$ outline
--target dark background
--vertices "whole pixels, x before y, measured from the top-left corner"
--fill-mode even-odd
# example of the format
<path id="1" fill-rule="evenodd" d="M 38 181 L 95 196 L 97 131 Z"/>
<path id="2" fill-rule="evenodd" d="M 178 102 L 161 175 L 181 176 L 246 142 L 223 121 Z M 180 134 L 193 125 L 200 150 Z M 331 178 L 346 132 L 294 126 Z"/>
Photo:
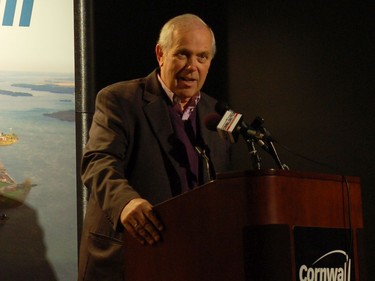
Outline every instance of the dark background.
<path id="1" fill-rule="evenodd" d="M 95 95 L 99 89 L 113 82 L 145 76 L 157 66 L 154 49 L 160 28 L 169 18 L 182 13 L 190 12 L 201 16 L 213 29 L 216 36 L 218 52 L 213 62 L 204 90 L 220 100 L 227 100 L 237 112 L 243 113 L 248 123 L 258 115 L 264 118 L 265 126 L 280 143 L 277 147 L 281 160 L 293 170 L 360 176 L 362 183 L 362 191 L 368 276 L 375 275 L 375 263 L 372 257 L 375 252 L 375 245 L 372 241 L 375 234 L 375 213 L 372 203 L 375 196 L 375 154 L 371 144 L 375 144 L 374 124 L 375 116 L 373 108 L 375 104 L 374 92 L 375 38 L 374 24 L 375 6 L 369 1 L 230 1 L 221 5 L 213 1 L 190 1 L 186 2 L 166 1 L 143 1 L 131 2 L 109 0 L 86 4 L 88 15 L 84 15 L 88 25 L 82 29 L 88 40 L 83 52 L 87 59 L 82 72 L 82 61 L 77 60 L 77 85 L 82 89 L 77 98 L 77 121 L 82 115 L 83 125 L 77 124 L 79 134 L 86 138 L 88 124 L 92 115 Z M 235 147 L 236 168 L 241 169 L 251 169 L 250 161 L 244 143 L 237 143 Z M 277 167 L 269 156 L 262 154 L 262 168 Z M 300 154 L 312 161 L 296 156 Z"/>

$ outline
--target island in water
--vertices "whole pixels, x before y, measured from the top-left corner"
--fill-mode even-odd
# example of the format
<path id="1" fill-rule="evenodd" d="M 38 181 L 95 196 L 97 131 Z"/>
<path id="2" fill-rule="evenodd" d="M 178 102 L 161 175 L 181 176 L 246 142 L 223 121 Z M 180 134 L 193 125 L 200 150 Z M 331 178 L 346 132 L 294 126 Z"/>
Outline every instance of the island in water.
<path id="1" fill-rule="evenodd" d="M 63 121 L 74 122 L 75 120 L 75 111 L 73 110 L 69 110 L 65 111 L 61 111 L 52 113 L 45 113 L 42 115 L 49 117 L 57 119 Z"/>
<path id="2" fill-rule="evenodd" d="M 37 84 L 19 83 L 15 83 L 11 85 L 14 87 L 27 88 L 36 91 L 45 91 L 53 93 L 62 94 L 74 94 L 75 90 L 74 83 L 70 82 L 54 82 L 56 83 Z"/>
<path id="3" fill-rule="evenodd" d="M 0 95 L 4 95 L 16 97 L 29 97 L 33 96 L 32 94 L 28 93 L 20 92 L 16 92 L 4 90 L 0 90 Z"/>
<path id="4" fill-rule="evenodd" d="M 11 145 L 17 142 L 18 140 L 18 136 L 16 134 L 12 133 L 6 133 L 0 132 L 0 146 L 4 146 Z"/>
<path id="5" fill-rule="evenodd" d="M 60 81 L 46 81 L 42 83 L 14 83 L 10 86 L 15 87 L 29 89 L 35 91 L 44 91 L 57 94 L 74 94 L 75 92 L 75 86 L 74 81 L 70 80 L 64 80 Z M 13 97 L 22 96 L 33 96 L 32 94 L 28 93 L 20 92 L 16 92 L 5 90 L 0 90 L 0 94 L 2 95 L 15 96 Z"/>

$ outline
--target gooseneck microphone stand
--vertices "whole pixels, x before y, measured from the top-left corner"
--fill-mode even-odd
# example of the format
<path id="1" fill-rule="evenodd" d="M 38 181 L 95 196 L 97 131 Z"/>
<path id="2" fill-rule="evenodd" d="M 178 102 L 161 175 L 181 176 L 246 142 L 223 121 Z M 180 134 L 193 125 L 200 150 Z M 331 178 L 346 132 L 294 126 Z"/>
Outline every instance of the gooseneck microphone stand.
<path id="1" fill-rule="evenodd" d="M 271 136 L 270 132 L 263 126 L 264 120 L 263 118 L 258 116 L 254 120 L 251 124 L 251 127 L 261 132 L 265 136 L 264 140 L 261 140 L 267 145 L 262 145 L 262 148 L 271 155 L 274 160 L 278 166 L 281 170 L 289 170 L 289 167 L 285 164 L 282 163 L 278 154 L 275 147 L 273 138 Z M 260 165 L 258 162 L 257 168 L 260 169 Z"/>
<path id="2" fill-rule="evenodd" d="M 255 142 L 254 139 L 246 138 L 248 139 L 245 139 L 248 149 L 249 153 L 250 154 L 253 165 L 257 170 L 260 170 L 261 168 L 261 158 L 255 146 Z"/>

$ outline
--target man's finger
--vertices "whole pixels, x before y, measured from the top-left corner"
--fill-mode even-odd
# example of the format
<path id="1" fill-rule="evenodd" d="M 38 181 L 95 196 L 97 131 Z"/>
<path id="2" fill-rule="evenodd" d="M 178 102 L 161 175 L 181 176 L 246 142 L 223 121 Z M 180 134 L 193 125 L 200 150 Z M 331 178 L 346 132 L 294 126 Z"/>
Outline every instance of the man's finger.
<path id="1" fill-rule="evenodd" d="M 142 244 L 145 244 L 146 241 L 145 240 L 139 233 L 137 229 L 140 225 L 137 223 L 133 224 L 127 223 L 125 226 L 125 228 L 129 234 L 133 237 L 139 242 Z"/>
<path id="2" fill-rule="evenodd" d="M 163 230 L 163 226 L 161 222 L 158 218 L 156 214 L 152 209 L 151 211 L 146 214 L 147 219 L 156 227 L 158 231 L 162 231 Z"/>
<path id="3" fill-rule="evenodd" d="M 139 227 L 137 231 L 140 236 L 150 245 L 152 245 L 157 242 L 154 238 L 152 234 L 147 231 L 146 228 L 142 227 Z"/>
<path id="4" fill-rule="evenodd" d="M 144 226 L 144 228 L 151 236 L 153 241 L 154 240 L 156 242 L 160 241 L 161 236 L 160 235 L 158 230 L 150 223 L 146 223 Z"/>

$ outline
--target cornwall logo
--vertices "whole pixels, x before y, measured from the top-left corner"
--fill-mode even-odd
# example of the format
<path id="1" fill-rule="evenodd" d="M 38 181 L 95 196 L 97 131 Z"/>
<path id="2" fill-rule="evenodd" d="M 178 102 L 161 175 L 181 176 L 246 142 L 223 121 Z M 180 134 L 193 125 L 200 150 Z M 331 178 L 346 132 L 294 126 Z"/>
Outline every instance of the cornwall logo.
<path id="1" fill-rule="evenodd" d="M 21 1 L 13 0 L 6 0 L 5 2 L 5 6 L 3 12 L 1 9 L 0 12 L 1 12 L 0 17 L 3 16 L 2 21 L 2 26 L 13 26 L 16 13 L 16 8 L 22 4 L 21 9 L 20 16 L 18 24 L 18 26 L 25 27 L 31 26 L 30 25 L 31 19 L 34 1 L 35 0 L 25 0 Z M 3 1 L 0 1 L 0 5 L 1 3 Z M 18 1 L 18 5 L 17 7 L 17 3 Z"/>
<path id="2" fill-rule="evenodd" d="M 335 250 L 325 254 L 319 258 L 310 266 L 305 265 L 301 265 L 299 269 L 299 281 L 350 281 L 351 273 L 351 260 L 345 251 L 339 250 Z M 341 255 L 343 258 L 343 263 L 339 266 L 334 266 L 330 265 L 329 260 L 332 255 Z"/>

